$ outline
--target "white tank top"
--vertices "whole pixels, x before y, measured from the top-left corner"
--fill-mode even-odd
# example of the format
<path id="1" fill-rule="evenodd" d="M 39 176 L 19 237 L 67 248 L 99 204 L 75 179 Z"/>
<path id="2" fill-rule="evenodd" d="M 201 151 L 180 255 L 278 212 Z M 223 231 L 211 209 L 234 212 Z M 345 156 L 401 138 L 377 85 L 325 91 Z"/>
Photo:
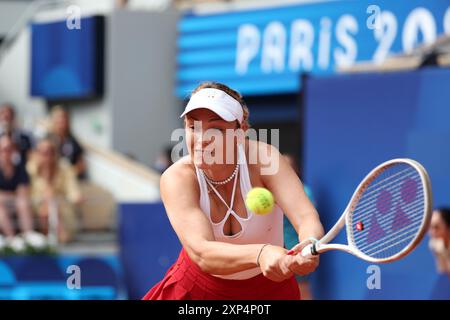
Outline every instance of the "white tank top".
<path id="1" fill-rule="evenodd" d="M 211 223 L 216 241 L 225 242 L 235 244 L 264 244 L 266 243 L 278 246 L 283 246 L 284 241 L 283 234 L 283 213 L 279 206 L 275 204 L 273 211 L 265 215 L 258 215 L 253 213 L 247 209 L 245 218 L 239 216 L 232 208 L 234 201 L 237 179 L 239 175 L 240 187 L 243 199 L 245 199 L 245 195 L 252 189 L 245 153 L 243 146 L 239 143 L 238 148 L 238 157 L 239 171 L 234 180 L 233 192 L 230 206 L 226 203 L 214 187 L 210 183 L 210 187 L 228 208 L 227 212 L 224 217 L 219 223 L 215 223 L 211 220 L 210 211 L 210 203 L 208 193 L 207 182 L 202 171 L 196 168 L 196 172 L 200 189 L 200 206 Z M 234 279 L 238 280 L 251 278 L 261 273 L 259 266 L 254 268 L 228 275 L 214 275 L 225 279 Z M 229 217 L 231 213 L 241 225 L 241 231 L 231 236 L 225 235 L 223 229 L 225 223 Z"/>

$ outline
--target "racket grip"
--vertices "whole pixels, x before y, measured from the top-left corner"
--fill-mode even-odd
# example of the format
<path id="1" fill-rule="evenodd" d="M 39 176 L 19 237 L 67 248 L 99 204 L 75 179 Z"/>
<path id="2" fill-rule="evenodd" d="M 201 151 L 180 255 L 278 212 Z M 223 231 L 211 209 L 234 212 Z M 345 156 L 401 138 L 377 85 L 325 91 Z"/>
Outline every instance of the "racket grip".
<path id="1" fill-rule="evenodd" d="M 312 255 L 313 244 L 309 244 L 303 248 L 301 252 L 301 255 L 304 257 Z"/>

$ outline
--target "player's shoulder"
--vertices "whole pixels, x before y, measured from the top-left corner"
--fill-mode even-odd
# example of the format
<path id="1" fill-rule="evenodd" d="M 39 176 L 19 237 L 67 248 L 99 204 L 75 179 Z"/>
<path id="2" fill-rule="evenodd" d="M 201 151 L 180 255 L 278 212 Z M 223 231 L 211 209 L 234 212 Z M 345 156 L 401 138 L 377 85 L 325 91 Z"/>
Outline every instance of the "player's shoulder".
<path id="1" fill-rule="evenodd" d="M 196 180 L 196 175 L 195 168 L 191 161 L 189 156 L 184 156 L 177 161 L 164 171 L 161 177 L 160 184 L 161 188 L 172 187 L 183 187 L 190 184 Z"/>

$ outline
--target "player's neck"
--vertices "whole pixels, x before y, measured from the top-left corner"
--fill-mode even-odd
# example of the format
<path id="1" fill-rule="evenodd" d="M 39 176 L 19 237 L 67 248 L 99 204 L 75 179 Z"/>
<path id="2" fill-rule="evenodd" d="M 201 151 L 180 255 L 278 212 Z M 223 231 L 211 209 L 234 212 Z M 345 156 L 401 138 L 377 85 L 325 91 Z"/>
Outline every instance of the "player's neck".
<path id="1" fill-rule="evenodd" d="M 230 178 L 236 170 L 236 166 L 237 162 L 229 164 L 214 165 L 208 168 L 203 170 L 209 180 L 218 181 L 223 181 Z"/>

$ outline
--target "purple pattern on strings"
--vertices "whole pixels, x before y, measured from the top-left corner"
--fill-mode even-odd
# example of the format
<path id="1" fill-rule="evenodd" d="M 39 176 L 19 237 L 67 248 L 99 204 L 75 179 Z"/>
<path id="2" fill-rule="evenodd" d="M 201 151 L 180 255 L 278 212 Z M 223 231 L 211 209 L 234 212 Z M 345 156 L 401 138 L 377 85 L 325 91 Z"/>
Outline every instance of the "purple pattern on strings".
<path id="1" fill-rule="evenodd" d="M 424 192 L 420 176 L 415 168 L 407 164 L 399 163 L 389 167 L 378 175 L 365 189 L 361 195 L 351 216 L 351 224 L 352 228 L 350 237 L 354 245 L 363 253 L 374 258 L 388 258 L 398 253 L 408 246 L 415 237 L 422 223 L 424 206 Z M 363 223 L 364 229 L 360 231 L 356 227 L 358 222 Z"/>

